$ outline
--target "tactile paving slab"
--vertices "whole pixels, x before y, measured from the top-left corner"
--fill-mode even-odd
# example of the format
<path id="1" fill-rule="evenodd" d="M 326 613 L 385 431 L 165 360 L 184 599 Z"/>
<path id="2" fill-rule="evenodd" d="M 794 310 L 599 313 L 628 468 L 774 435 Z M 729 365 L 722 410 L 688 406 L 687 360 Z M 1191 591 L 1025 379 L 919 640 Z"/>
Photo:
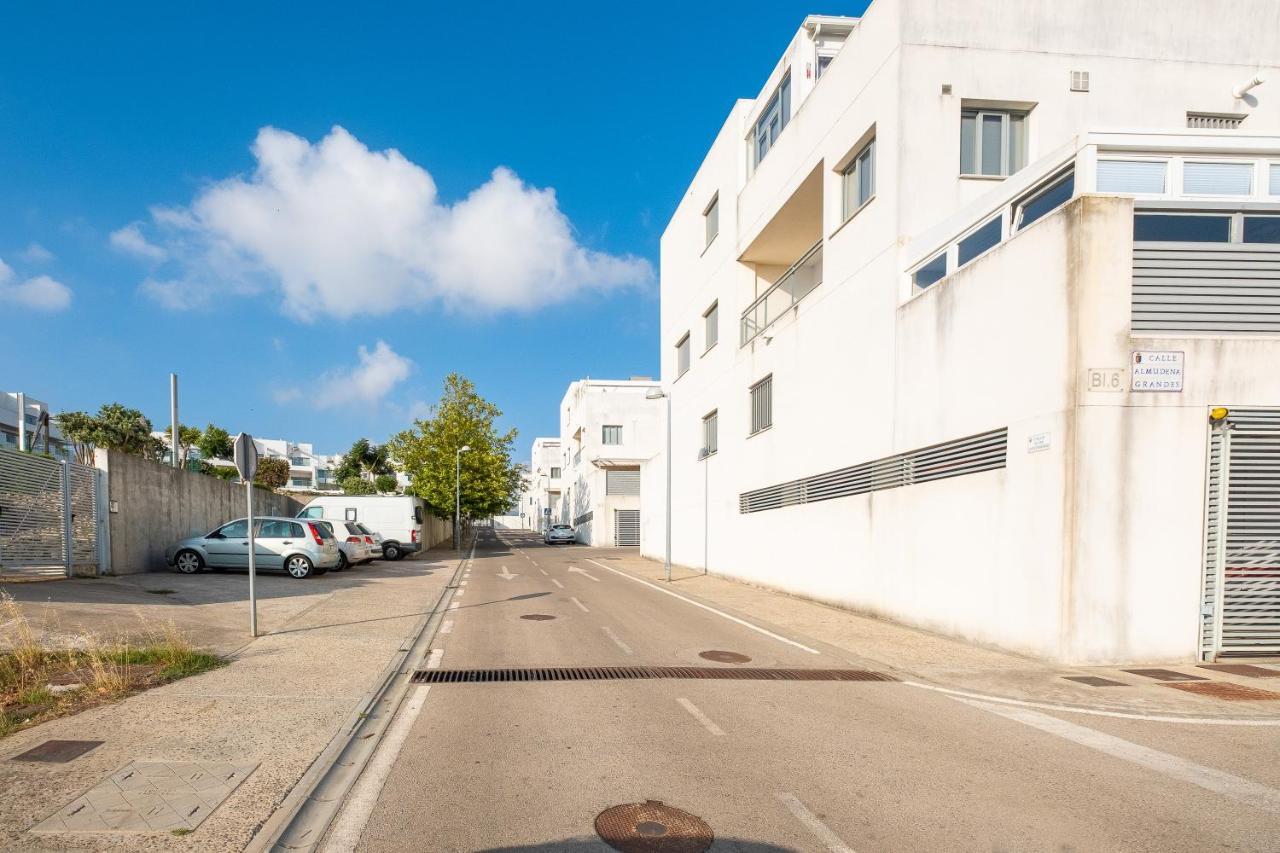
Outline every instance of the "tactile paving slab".
<path id="1" fill-rule="evenodd" d="M 133 761 L 113 773 L 105 780 L 31 829 L 35 833 L 118 833 L 193 830 L 227 798 L 257 767 L 257 763 Z"/>

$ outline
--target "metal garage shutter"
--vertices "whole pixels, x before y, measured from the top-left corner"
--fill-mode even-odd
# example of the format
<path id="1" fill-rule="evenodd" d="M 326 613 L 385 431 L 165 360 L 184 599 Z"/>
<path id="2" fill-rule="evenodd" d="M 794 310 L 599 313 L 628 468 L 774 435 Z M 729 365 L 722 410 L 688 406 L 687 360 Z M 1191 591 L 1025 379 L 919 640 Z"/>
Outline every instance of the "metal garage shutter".
<path id="1" fill-rule="evenodd" d="M 615 538 L 615 546 L 640 546 L 640 510 L 615 510 L 614 516 Z"/>
<path id="2" fill-rule="evenodd" d="M 606 470 L 606 495 L 636 496 L 640 495 L 640 472 L 637 468 L 633 470 Z"/>
<path id="3" fill-rule="evenodd" d="M 1207 498 L 1206 562 L 1203 617 L 1213 621 L 1202 626 L 1202 656 L 1280 654 L 1280 409 L 1231 410 L 1230 429 L 1215 431 L 1211 438 Z"/>

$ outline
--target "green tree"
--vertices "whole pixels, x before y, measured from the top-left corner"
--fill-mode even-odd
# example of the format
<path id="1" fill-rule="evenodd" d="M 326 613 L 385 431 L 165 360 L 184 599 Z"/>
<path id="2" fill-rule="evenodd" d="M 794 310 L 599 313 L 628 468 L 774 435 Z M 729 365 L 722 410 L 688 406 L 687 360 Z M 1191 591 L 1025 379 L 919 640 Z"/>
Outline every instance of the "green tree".
<path id="1" fill-rule="evenodd" d="M 394 471 L 390 463 L 388 445 L 374 445 L 365 437 L 355 441 L 334 472 L 335 478 L 340 483 L 352 477 L 361 477 L 373 483 L 378 475 L 394 474 Z"/>
<path id="2" fill-rule="evenodd" d="M 285 459 L 273 457 L 261 457 L 258 461 L 257 469 L 254 479 L 254 484 L 273 490 L 283 487 L 289 480 L 289 463 Z"/>
<path id="3" fill-rule="evenodd" d="M 208 460 L 216 458 L 223 459 L 230 459 L 234 451 L 232 438 L 227 431 L 210 423 L 201 433 L 195 445 L 203 459 Z"/>
<path id="4" fill-rule="evenodd" d="M 350 495 L 370 495 L 375 494 L 377 490 L 374 484 L 363 478 L 357 475 L 352 475 L 340 481 L 340 485 L 344 493 Z"/>
<path id="5" fill-rule="evenodd" d="M 374 477 L 374 482 L 377 492 L 382 493 L 391 493 L 396 491 L 397 487 L 397 480 L 395 476 L 391 474 L 381 474 Z"/>
<path id="6" fill-rule="evenodd" d="M 162 457 L 167 447 L 165 442 L 151 435 L 152 424 L 139 410 L 128 408 L 119 403 L 102 404 L 96 416 L 81 412 L 65 412 L 57 416 L 58 424 L 65 437 L 74 442 L 77 460 L 91 461 L 94 448 L 109 449 L 157 460 Z"/>
<path id="7" fill-rule="evenodd" d="M 210 475 L 222 480 L 229 481 L 237 479 L 239 475 L 238 471 L 234 466 L 210 465 L 208 471 Z"/>
<path id="8" fill-rule="evenodd" d="M 188 458 L 190 449 L 197 444 L 202 434 L 199 428 L 186 425 L 179 423 L 178 432 L 179 436 L 178 451 L 179 464 L 185 466 Z M 163 431 L 169 445 L 172 446 L 172 426 L 166 426 Z"/>
<path id="9" fill-rule="evenodd" d="M 388 443 L 391 457 L 399 461 L 411 481 L 408 491 L 423 498 L 441 514 L 453 515 L 455 492 L 455 454 L 464 445 L 471 449 L 461 454 L 460 473 L 462 516 L 472 518 L 484 518 L 501 513 L 517 499 L 523 487 L 522 469 L 511 461 L 511 451 L 517 432 L 514 428 L 501 434 L 494 423 L 502 414 L 496 406 L 479 395 L 471 381 L 456 373 L 446 378 L 441 398 L 427 418 L 416 421 L 413 427 L 394 436 Z"/>

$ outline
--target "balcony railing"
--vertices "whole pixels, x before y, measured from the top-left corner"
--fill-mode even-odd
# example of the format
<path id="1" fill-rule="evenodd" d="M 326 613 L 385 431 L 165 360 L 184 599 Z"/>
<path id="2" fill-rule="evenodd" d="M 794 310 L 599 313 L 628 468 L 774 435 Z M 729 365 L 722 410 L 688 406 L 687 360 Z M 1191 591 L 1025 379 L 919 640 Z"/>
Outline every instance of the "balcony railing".
<path id="1" fill-rule="evenodd" d="M 772 285 L 745 310 L 740 320 L 740 346 L 745 346 L 822 283 L 823 267 L 823 244 L 820 239 Z"/>

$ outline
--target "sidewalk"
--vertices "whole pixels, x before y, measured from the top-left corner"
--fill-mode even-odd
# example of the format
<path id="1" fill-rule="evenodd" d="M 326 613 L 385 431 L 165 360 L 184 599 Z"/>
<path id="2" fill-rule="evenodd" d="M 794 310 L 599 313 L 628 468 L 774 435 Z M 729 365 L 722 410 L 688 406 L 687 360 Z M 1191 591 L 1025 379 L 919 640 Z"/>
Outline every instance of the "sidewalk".
<path id="1" fill-rule="evenodd" d="M 822 651 L 844 656 L 849 664 L 890 672 L 901 679 L 941 688 L 1014 700 L 1123 714 L 1280 721 L 1280 661 L 1256 662 L 1264 670 L 1276 673 L 1274 677 L 1252 677 L 1201 668 L 1193 664 L 1151 665 L 1151 669 L 1198 677 L 1206 680 L 1169 682 L 1127 671 L 1144 668 L 1139 664 L 1123 667 L 1069 667 L 984 647 L 725 578 L 673 566 L 671 590 L 755 623 L 780 627 L 796 639 L 808 638 L 830 647 Z M 602 562 L 665 586 L 663 563 L 617 549 Z M 1227 699 L 1191 693 L 1170 684 L 1189 684 L 1216 692 L 1262 691 L 1273 695 L 1271 699 Z M 1114 684 L 1100 687 L 1074 681 L 1070 677 L 1099 678 Z"/>
<path id="2" fill-rule="evenodd" d="M 54 720 L 0 740 L 0 849 L 62 850 L 103 848 L 241 850 L 377 685 L 394 655 L 436 604 L 459 559 L 451 550 L 435 550 L 395 563 L 380 562 L 303 581 L 276 575 L 259 575 L 259 639 L 248 641 L 247 577 L 243 574 L 148 574 L 123 577 L 5 585 L 35 622 L 45 618 L 44 635 L 54 641 L 88 631 L 114 637 L 140 628 L 140 620 L 172 620 L 197 643 L 231 657 L 230 665 L 66 718 Z M 14 762 L 13 757 L 49 740 L 101 740 L 103 744 L 67 763 Z M 92 831 L 117 827 L 109 837 Z"/>

